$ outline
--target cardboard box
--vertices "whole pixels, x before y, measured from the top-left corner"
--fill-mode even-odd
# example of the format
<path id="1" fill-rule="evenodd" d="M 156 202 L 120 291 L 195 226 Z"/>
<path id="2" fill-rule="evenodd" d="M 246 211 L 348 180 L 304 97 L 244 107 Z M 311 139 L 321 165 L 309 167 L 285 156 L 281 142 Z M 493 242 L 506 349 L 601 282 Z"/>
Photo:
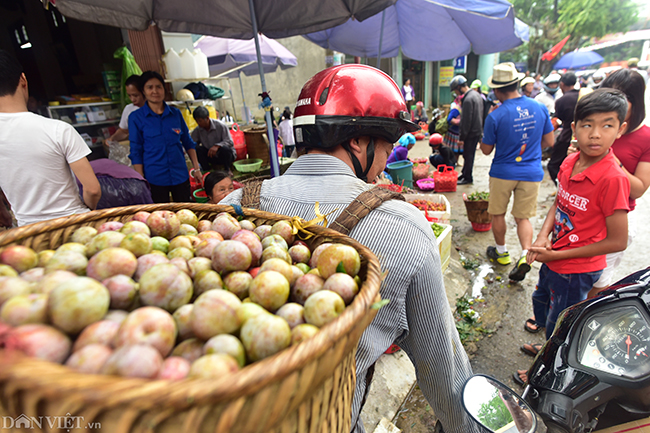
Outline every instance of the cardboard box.
<path id="1" fill-rule="evenodd" d="M 449 264 L 450 260 L 451 249 L 452 241 L 452 226 L 448 224 L 437 223 L 442 226 L 445 227 L 444 231 L 436 238 L 438 242 L 438 246 L 441 260 L 441 269 L 443 273 L 446 270 Z"/>
<path id="2" fill-rule="evenodd" d="M 88 121 L 91 122 L 98 122 L 105 121 L 107 120 L 106 113 L 102 110 L 98 110 L 100 111 L 90 111 L 87 113 Z"/>
<path id="3" fill-rule="evenodd" d="M 434 222 L 440 223 L 449 224 L 450 220 L 451 212 L 451 206 L 449 202 L 445 196 L 441 194 L 404 194 L 406 201 L 410 203 L 415 200 L 420 199 L 429 201 L 433 203 L 441 203 L 445 204 L 445 211 L 428 211 L 428 215 L 430 219 Z M 420 212 L 424 214 L 424 210 Z"/>

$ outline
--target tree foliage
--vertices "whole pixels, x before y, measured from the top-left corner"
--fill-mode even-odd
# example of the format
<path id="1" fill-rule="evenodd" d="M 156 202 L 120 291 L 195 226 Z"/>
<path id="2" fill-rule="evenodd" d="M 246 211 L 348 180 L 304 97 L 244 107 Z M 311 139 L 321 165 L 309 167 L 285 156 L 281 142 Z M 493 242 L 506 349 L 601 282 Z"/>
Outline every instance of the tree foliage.
<path id="1" fill-rule="evenodd" d="M 633 0 L 512 0 L 516 16 L 530 26 L 530 41 L 524 45 L 525 49 L 520 47 L 503 54 L 514 61 L 527 61 L 529 70 L 536 70 L 539 56 L 550 49 L 568 35 L 572 35 L 561 54 L 574 50 L 593 37 L 601 37 L 609 33 L 624 32 L 637 22 L 638 6 Z M 551 62 L 541 62 L 540 67 L 542 73 L 548 72 L 559 56 Z"/>
<path id="2" fill-rule="evenodd" d="M 505 404 L 497 392 L 495 392 L 493 398 L 489 401 L 481 405 L 477 415 L 479 420 L 486 426 L 492 430 L 496 431 L 514 420 L 513 419 L 511 414 L 506 407 Z"/>

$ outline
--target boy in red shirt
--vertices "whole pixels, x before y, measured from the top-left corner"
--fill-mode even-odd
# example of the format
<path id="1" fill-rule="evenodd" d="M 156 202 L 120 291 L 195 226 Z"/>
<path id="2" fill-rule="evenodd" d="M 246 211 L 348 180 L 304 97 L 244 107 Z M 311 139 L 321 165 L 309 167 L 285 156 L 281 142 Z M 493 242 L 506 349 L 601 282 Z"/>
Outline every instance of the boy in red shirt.
<path id="1" fill-rule="evenodd" d="M 606 266 L 605 254 L 624 250 L 627 245 L 627 213 L 630 209 L 629 204 L 630 182 L 609 150 L 613 143 L 626 129 L 627 100 L 622 92 L 612 89 L 599 89 L 578 100 L 572 125 L 580 152 L 569 155 L 562 164 L 558 176 L 559 185 L 556 199 L 548 214 L 537 238 L 527 255 L 527 262 L 531 263 L 536 260 L 543 263 L 536 289 L 532 296 L 534 313 L 537 326 L 546 327 L 546 339 L 551 337 L 559 313 L 568 307 L 584 300 Z M 515 378 L 524 379 L 526 371 L 519 371 Z"/>

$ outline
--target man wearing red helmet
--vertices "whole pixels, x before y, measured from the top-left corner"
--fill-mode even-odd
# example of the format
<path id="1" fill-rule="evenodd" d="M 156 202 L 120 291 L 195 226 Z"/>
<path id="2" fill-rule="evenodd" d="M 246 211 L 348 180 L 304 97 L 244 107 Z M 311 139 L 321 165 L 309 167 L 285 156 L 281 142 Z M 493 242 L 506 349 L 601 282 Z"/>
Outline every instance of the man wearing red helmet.
<path id="1" fill-rule="evenodd" d="M 430 135 L 429 143 L 432 149 L 432 153 L 429 157 L 429 160 L 432 166 L 437 168 L 438 166 L 443 165 L 450 166 L 455 168 L 456 164 L 456 157 L 453 151 L 448 147 L 443 145 L 443 138 L 439 133 L 434 133 Z"/>
<path id="2" fill-rule="evenodd" d="M 352 407 L 352 432 L 364 432 L 364 427 L 359 415 L 368 390 L 374 363 L 395 342 L 409 355 L 415 367 L 419 384 L 447 433 L 477 432 L 478 428 L 462 410 L 461 385 L 472 375 L 471 367 L 458 335 L 445 293 L 437 244 L 429 223 L 415 207 L 397 199 L 384 202 L 361 219 L 348 234 L 376 254 L 387 275 L 381 286 L 381 296 L 391 301 L 382 308 L 360 339 L 356 357 L 357 382 Z M 373 188 L 367 182 L 373 180 L 382 170 L 395 142 L 405 133 L 420 129 L 411 121 L 399 88 L 389 76 L 374 67 L 356 64 L 331 67 L 318 73 L 304 85 L 296 105 L 294 120 L 295 141 L 298 148 L 306 153 L 298 158 L 283 176 L 262 182 L 258 203 L 261 210 L 308 219 L 316 219 L 315 202 L 319 203 L 321 214 L 333 213 L 327 219 L 334 222 L 347 206 L 362 193 Z M 220 204 L 240 204 L 243 191 L 237 190 L 225 198 Z"/>

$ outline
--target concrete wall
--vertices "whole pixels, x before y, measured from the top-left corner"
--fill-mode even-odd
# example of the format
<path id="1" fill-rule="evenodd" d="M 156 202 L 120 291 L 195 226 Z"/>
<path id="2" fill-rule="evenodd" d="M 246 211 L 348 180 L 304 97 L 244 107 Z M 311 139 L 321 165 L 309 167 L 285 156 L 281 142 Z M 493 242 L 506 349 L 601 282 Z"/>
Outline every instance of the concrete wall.
<path id="1" fill-rule="evenodd" d="M 307 80 L 318 72 L 326 67 L 326 50 L 300 36 L 277 40 L 296 56 L 299 66 L 283 70 L 279 68 L 273 73 L 265 74 L 267 89 L 270 93 L 274 108 L 279 111 L 273 112 L 277 120 L 285 106 L 289 106 L 293 112 L 300 91 Z M 253 117 L 261 121 L 264 115 L 263 110 L 257 107 L 261 100 L 258 95 L 262 89 L 259 75 L 247 76 L 241 75 L 246 104 L 252 113 Z M 224 107 L 234 116 L 241 120 L 243 106 L 241 90 L 238 79 L 230 79 L 230 83 L 235 105 L 237 112 L 236 117 L 232 112 L 232 101 L 223 101 L 219 105 Z M 229 97 L 227 83 L 223 81 L 214 85 L 224 88 Z"/>

